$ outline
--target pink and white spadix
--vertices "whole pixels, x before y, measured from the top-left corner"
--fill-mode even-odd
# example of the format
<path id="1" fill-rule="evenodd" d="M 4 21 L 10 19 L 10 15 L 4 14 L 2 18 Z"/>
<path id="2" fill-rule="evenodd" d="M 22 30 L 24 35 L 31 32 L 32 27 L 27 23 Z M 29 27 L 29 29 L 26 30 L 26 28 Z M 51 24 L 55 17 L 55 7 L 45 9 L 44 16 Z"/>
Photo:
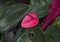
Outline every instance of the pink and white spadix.
<path id="1" fill-rule="evenodd" d="M 23 19 L 21 23 L 21 27 L 24 28 L 31 28 L 35 26 L 39 23 L 39 20 L 37 14 L 34 12 L 31 12 L 27 13 L 27 14 Z"/>

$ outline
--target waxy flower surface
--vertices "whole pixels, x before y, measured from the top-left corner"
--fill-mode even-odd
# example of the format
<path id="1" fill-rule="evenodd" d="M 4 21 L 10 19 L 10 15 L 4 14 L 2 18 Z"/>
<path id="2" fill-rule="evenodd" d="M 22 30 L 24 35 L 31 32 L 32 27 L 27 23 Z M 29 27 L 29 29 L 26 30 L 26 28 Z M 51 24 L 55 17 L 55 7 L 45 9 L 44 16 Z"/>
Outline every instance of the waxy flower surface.
<path id="1" fill-rule="evenodd" d="M 39 20 L 37 14 L 34 12 L 31 12 L 27 13 L 27 14 L 24 18 L 21 23 L 21 27 L 26 28 L 31 28 L 35 26 L 39 23 Z"/>

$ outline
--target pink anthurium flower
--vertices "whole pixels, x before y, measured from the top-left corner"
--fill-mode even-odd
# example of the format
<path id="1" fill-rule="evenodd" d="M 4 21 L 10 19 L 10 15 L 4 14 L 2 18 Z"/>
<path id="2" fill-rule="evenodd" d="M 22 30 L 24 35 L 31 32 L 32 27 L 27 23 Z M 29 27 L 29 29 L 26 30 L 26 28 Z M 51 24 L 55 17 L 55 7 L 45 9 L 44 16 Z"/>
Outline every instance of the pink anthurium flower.
<path id="1" fill-rule="evenodd" d="M 31 12 L 27 13 L 27 14 L 24 18 L 21 23 L 21 27 L 24 28 L 31 28 L 35 26 L 39 23 L 39 20 L 37 14 L 34 12 Z"/>
<path id="2" fill-rule="evenodd" d="M 60 13 L 60 0 L 52 0 L 54 1 L 50 3 L 50 10 L 51 10 L 47 15 L 43 21 L 42 28 L 44 30 L 54 21 L 52 20 L 56 20 L 55 19 Z"/>

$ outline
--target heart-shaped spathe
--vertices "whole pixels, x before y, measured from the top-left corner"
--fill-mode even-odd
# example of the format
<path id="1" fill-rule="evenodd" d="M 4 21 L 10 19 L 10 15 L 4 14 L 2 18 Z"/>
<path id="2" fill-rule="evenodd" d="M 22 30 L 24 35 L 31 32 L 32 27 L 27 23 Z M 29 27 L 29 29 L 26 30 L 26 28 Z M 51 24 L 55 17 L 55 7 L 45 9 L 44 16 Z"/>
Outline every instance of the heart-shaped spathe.
<path id="1" fill-rule="evenodd" d="M 31 28 L 35 26 L 39 23 L 39 20 L 37 14 L 34 12 L 31 12 L 27 13 L 27 14 L 24 18 L 21 23 L 21 27 L 24 28 Z"/>

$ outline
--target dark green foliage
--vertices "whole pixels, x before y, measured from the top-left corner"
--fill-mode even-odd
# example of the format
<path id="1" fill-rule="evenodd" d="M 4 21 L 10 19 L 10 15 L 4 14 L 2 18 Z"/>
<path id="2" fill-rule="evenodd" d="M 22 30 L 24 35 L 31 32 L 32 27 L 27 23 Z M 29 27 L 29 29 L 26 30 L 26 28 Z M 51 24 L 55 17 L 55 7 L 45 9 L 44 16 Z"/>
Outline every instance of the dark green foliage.
<path id="1" fill-rule="evenodd" d="M 1 36 L 0 34 L 1 37 L 0 37 L 2 41 L 3 42 L 60 42 L 60 28 L 59 24 L 60 26 L 59 22 L 60 20 L 59 19 L 60 17 L 57 18 L 52 24 L 53 25 L 50 25 L 44 32 L 41 28 L 41 25 L 44 18 L 47 14 L 49 11 L 49 4 L 51 0 L 30 0 L 30 4 L 20 4 L 22 3 L 18 4 L 16 0 L 0 0 L 0 32 Z M 37 12 L 37 14 L 40 20 L 39 24 L 35 27 L 34 27 L 31 29 L 22 29 L 22 26 L 21 28 L 20 24 L 23 18 L 26 14 L 28 12 L 30 12 L 33 11 Z"/>

